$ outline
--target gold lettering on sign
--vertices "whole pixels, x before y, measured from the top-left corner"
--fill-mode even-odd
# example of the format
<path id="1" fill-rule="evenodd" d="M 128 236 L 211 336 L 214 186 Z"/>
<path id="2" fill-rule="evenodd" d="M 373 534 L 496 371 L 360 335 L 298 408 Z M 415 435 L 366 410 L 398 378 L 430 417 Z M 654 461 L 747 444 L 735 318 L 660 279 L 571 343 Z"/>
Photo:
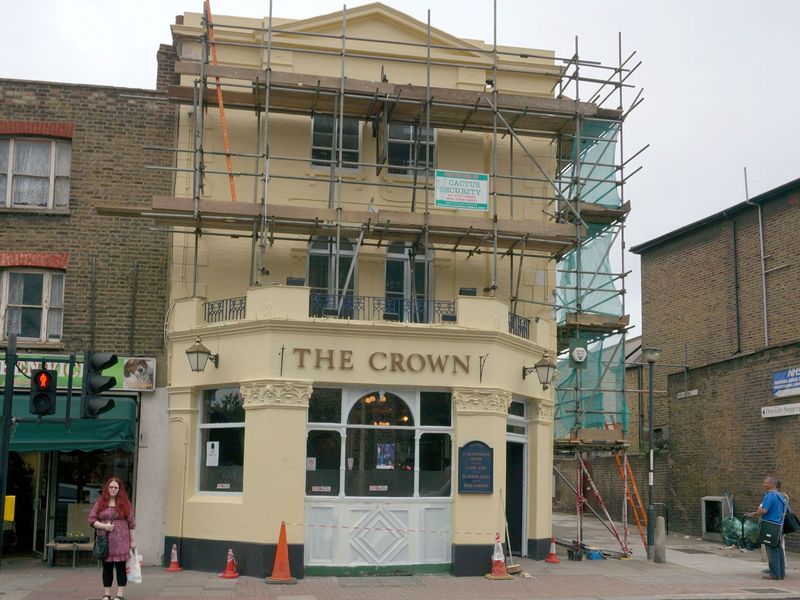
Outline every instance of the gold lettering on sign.
<path id="1" fill-rule="evenodd" d="M 382 371 L 386 369 L 385 361 L 386 359 L 386 354 L 382 352 L 375 352 L 369 356 L 369 365 L 373 370 Z M 376 357 L 382 357 L 383 362 L 383 366 L 380 367 L 376 366 L 375 361 Z"/>
<path id="2" fill-rule="evenodd" d="M 298 355 L 298 368 L 305 368 L 304 360 L 306 355 L 311 353 L 311 349 L 305 348 L 294 348 L 293 353 Z"/>
<path id="3" fill-rule="evenodd" d="M 414 354 L 409 355 L 406 361 L 406 365 L 409 370 L 413 372 L 420 372 L 424 369 L 425 365 L 425 359 L 419 354 L 414 353 Z M 416 369 L 415 366 L 415 362 L 416 364 Z"/>
<path id="4" fill-rule="evenodd" d="M 315 349 L 315 355 L 316 359 L 315 366 L 317 369 L 321 368 L 321 362 L 327 361 L 328 365 L 327 369 L 334 369 L 334 351 L 330 349 L 326 351 L 327 356 L 322 356 L 323 350 L 321 349 Z"/>
<path id="5" fill-rule="evenodd" d="M 374 371 L 383 371 L 420 373 L 426 371 L 443 374 L 449 372 L 455 375 L 460 373 L 469 374 L 470 370 L 470 355 L 439 355 L 414 353 L 407 355 L 397 352 L 388 353 L 377 351 L 370 354 L 367 360 L 369 368 Z M 353 350 L 343 350 L 312 348 L 293 348 L 292 353 L 297 357 L 297 368 L 302 369 L 312 366 L 316 369 L 339 370 L 354 370 Z"/>
<path id="6" fill-rule="evenodd" d="M 442 356 L 438 354 L 434 359 L 434 356 L 428 353 L 427 357 L 430 368 L 433 373 L 440 372 L 444 373 L 444 370 L 447 364 L 449 357 L 449 355 Z"/>
<path id="7" fill-rule="evenodd" d="M 399 353 L 390 353 L 391 365 L 391 371 L 405 371 L 402 363 L 403 359 L 403 355 Z"/>
<path id="8" fill-rule="evenodd" d="M 469 355 L 465 356 L 463 361 L 462 358 L 454 355 L 453 357 L 454 363 L 453 370 L 453 374 L 457 373 L 456 366 L 461 366 L 465 374 L 469 374 L 469 361 L 470 357 Z"/>

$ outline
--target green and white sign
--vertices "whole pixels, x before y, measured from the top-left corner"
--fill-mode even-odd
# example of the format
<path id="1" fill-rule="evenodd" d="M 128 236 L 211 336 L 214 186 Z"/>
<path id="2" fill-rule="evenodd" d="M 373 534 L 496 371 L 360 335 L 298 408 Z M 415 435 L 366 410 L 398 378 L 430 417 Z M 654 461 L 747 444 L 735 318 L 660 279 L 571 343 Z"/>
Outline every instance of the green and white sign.
<path id="1" fill-rule="evenodd" d="M 151 357 L 132 357 L 120 356 L 117 364 L 103 371 L 103 375 L 115 376 L 117 384 L 111 389 L 117 391 L 155 391 L 155 381 L 156 359 Z M 41 366 L 43 360 L 46 368 L 56 371 L 58 389 L 66 389 L 68 385 L 69 364 L 62 362 L 50 362 L 45 355 L 35 358 L 28 356 L 18 359 L 17 368 L 14 379 L 14 388 L 30 388 L 30 373 Z M 75 363 L 73 374 L 73 394 L 80 395 L 81 391 L 83 369 L 82 354 Z M 0 382 L 4 381 L 6 366 L 5 361 L 0 354 Z M 65 355 L 58 358 L 66 358 Z"/>
<path id="2" fill-rule="evenodd" d="M 435 170 L 435 206 L 443 208 L 452 208 L 465 210 L 488 211 L 488 174 L 441 170 Z"/>

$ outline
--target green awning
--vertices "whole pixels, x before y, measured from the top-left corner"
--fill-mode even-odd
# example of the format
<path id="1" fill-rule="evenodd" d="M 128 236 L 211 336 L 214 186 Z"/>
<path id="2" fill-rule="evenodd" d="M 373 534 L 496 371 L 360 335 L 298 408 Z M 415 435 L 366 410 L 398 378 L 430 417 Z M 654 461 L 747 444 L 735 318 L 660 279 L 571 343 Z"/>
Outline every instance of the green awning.
<path id="1" fill-rule="evenodd" d="M 59 394 L 56 414 L 40 418 L 29 413 L 29 394 L 15 393 L 13 401 L 13 416 L 25 420 L 12 425 L 10 444 L 10 450 L 19 452 L 32 451 L 84 451 L 121 449 L 133 452 L 135 441 L 135 433 L 136 403 L 134 398 L 114 395 L 115 407 L 96 419 L 80 419 L 80 396 L 73 396 L 70 412 L 72 416 L 71 427 L 68 432 L 63 421 L 66 407 L 66 394 Z"/>

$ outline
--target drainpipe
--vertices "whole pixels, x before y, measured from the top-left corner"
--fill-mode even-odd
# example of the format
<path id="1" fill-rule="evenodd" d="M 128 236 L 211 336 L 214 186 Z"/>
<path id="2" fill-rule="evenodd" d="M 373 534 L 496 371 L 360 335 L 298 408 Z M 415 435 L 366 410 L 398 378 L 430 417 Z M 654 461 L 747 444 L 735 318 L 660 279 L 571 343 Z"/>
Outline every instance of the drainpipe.
<path id="1" fill-rule="evenodd" d="M 741 329 L 740 306 L 740 287 L 738 273 L 738 256 L 736 219 L 723 210 L 723 216 L 729 219 L 731 224 L 732 259 L 733 263 L 734 297 L 735 305 L 735 318 L 736 348 L 732 355 L 738 355 L 741 351 Z"/>
<path id="2" fill-rule="evenodd" d="M 766 278 L 766 261 L 764 241 L 763 210 L 763 205 L 754 203 L 749 200 L 749 194 L 747 182 L 747 172 L 745 166 L 744 174 L 746 197 L 746 203 L 757 208 L 759 233 L 760 256 L 761 264 L 762 291 L 763 305 L 763 320 L 765 347 L 769 347 L 768 326 L 768 304 Z"/>

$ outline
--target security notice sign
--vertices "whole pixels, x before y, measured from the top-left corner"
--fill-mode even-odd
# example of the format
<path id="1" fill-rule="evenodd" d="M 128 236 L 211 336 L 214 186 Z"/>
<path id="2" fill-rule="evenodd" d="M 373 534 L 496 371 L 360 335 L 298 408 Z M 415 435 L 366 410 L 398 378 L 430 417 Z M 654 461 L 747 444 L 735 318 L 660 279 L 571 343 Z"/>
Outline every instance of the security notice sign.
<path id="1" fill-rule="evenodd" d="M 488 211 L 488 174 L 441 170 L 435 170 L 435 206 L 443 208 L 451 208 L 478 211 Z"/>

